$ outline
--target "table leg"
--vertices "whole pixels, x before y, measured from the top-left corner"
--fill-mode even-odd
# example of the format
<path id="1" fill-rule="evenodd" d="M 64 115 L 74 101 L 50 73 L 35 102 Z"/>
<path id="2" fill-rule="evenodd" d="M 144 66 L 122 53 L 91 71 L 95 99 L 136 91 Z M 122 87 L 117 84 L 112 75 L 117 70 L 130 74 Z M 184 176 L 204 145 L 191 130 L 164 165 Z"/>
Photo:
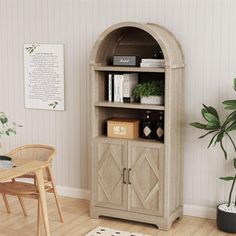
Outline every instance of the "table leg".
<path id="1" fill-rule="evenodd" d="M 39 199 L 42 211 L 42 214 L 44 222 L 46 234 L 46 236 L 50 236 L 49 223 L 47 210 L 47 206 L 45 190 L 44 186 L 43 175 L 43 171 L 44 170 L 40 169 L 36 171 L 35 172 L 36 178 L 38 186 L 39 195 Z"/>

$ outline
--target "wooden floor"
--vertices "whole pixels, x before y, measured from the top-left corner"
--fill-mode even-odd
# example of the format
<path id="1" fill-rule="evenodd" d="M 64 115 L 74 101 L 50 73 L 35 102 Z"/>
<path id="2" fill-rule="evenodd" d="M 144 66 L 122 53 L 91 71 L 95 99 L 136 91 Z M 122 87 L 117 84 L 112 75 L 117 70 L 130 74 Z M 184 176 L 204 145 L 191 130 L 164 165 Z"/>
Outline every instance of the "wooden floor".
<path id="1" fill-rule="evenodd" d="M 152 235 L 165 236 L 169 236 L 173 235 L 178 236 L 186 236 L 190 235 L 199 236 L 220 236 L 231 235 L 218 231 L 216 228 L 215 221 L 194 217 L 184 216 L 182 220 L 175 222 L 171 230 L 167 232 L 158 230 L 155 226 L 151 225 L 122 220 L 113 219 L 104 217 L 97 220 L 89 218 L 89 202 L 86 200 L 82 200 L 70 198 L 61 198 L 61 203 L 64 214 L 65 223 L 60 223 L 54 200 L 51 195 L 48 199 L 48 207 L 49 211 L 50 225 L 52 236 L 81 236 L 98 226 L 108 227 L 116 229 L 142 233 Z M 34 200 L 24 199 L 26 204 L 29 215 L 28 217 L 23 217 L 18 201 L 14 198 L 9 196 L 9 199 L 12 210 L 12 214 L 7 214 L 4 207 L 2 199 L 0 197 L 0 236 L 29 236 L 36 235 L 36 223 L 37 201 Z M 42 225 L 42 235 L 44 235 L 43 223 Z"/>

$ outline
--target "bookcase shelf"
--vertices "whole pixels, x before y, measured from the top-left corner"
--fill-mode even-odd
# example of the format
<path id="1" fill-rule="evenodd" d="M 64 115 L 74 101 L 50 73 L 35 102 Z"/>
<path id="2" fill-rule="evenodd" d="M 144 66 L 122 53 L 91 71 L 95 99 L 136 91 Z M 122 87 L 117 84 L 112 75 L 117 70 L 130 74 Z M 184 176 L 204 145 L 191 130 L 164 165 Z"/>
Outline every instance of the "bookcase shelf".
<path id="1" fill-rule="evenodd" d="M 132 22 L 124 22 L 112 26 L 102 33 L 96 42 L 92 50 L 90 59 L 91 99 L 91 147 L 92 145 L 89 161 L 91 180 L 90 191 L 91 189 L 90 213 L 91 217 L 107 216 L 150 223 L 157 225 L 159 229 L 168 230 L 176 218 L 181 218 L 183 214 L 182 189 L 182 174 L 181 138 L 182 84 L 184 69 L 184 62 L 182 50 L 180 45 L 171 33 L 163 27 L 156 24 L 147 24 Z M 146 110 L 150 110 L 150 116 L 152 120 L 157 122 L 160 113 L 164 113 L 164 142 L 139 138 L 135 139 L 115 138 L 107 137 L 107 119 L 114 118 L 136 119 L 143 121 Z M 108 102 L 108 100 L 116 100 L 114 91 L 119 91 L 119 84 L 129 73 L 137 74 L 138 84 L 151 81 L 163 80 L 165 88 L 164 105 L 152 105 L 136 103 Z M 112 66 L 112 59 L 114 55 L 133 55 L 143 58 L 152 58 L 157 49 L 164 56 L 165 68 L 141 67 L 132 67 Z M 112 87 L 110 81 L 114 82 Z M 121 81 L 116 82 L 120 77 Z M 114 84 L 118 84 L 116 88 Z"/>
<path id="2" fill-rule="evenodd" d="M 97 107 L 102 107 L 119 108 L 134 109 L 151 110 L 165 110 L 165 107 L 160 105 L 151 105 L 147 104 L 133 103 L 123 103 L 113 102 L 104 101 L 100 102 L 96 102 L 94 105 Z"/>
<path id="3" fill-rule="evenodd" d="M 148 72 L 159 73 L 163 73 L 165 72 L 165 68 L 161 68 L 143 67 L 128 67 L 112 66 L 98 66 L 98 65 L 94 67 L 95 72 L 96 71 L 119 72 Z"/>
<path id="4" fill-rule="evenodd" d="M 147 143 L 156 145 L 160 147 L 164 147 L 164 143 L 156 140 L 150 139 L 146 140 L 148 139 L 144 139 L 139 137 L 140 138 L 132 139 L 125 139 L 128 141 L 134 141 Z M 104 135 L 99 135 L 101 136 L 94 137 L 94 139 L 101 139 L 114 140 L 119 142 L 122 139 L 118 138 L 111 138 Z"/>

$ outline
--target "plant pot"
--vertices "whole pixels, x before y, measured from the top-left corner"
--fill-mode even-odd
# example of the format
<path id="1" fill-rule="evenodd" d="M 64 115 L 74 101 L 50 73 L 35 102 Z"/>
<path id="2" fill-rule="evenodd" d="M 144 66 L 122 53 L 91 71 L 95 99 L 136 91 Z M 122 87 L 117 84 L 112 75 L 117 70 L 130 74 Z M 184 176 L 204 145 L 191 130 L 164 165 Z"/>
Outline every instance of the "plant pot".
<path id="1" fill-rule="evenodd" d="M 232 204 L 230 208 L 227 207 L 227 203 L 225 203 L 217 206 L 217 225 L 219 229 L 225 232 L 230 233 L 236 233 L 236 207 Z"/>
<path id="2" fill-rule="evenodd" d="M 144 104 L 148 104 L 159 105 L 163 105 L 164 103 L 164 96 L 149 96 L 147 97 L 141 97 L 141 103 Z"/>

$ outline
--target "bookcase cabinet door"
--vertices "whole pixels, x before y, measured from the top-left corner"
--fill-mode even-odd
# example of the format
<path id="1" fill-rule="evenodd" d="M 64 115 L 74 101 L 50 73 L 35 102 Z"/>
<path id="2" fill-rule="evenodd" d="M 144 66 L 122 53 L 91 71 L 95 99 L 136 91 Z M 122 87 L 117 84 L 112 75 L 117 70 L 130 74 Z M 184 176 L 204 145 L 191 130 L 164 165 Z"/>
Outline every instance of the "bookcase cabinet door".
<path id="1" fill-rule="evenodd" d="M 128 164 L 129 168 L 129 188 L 128 186 L 129 204 L 128 202 L 129 211 L 133 212 L 144 213 L 144 214 L 162 216 L 163 214 L 163 150 L 164 144 L 146 143 L 135 141 L 128 141 L 129 162 Z"/>
<path id="2" fill-rule="evenodd" d="M 123 210 L 127 210 L 127 184 L 125 184 L 127 161 L 127 141 L 109 139 L 103 138 L 99 138 L 94 141 L 94 162 L 93 166 L 95 167 L 93 179 L 95 191 L 95 205 L 98 206 L 110 208 Z"/>

